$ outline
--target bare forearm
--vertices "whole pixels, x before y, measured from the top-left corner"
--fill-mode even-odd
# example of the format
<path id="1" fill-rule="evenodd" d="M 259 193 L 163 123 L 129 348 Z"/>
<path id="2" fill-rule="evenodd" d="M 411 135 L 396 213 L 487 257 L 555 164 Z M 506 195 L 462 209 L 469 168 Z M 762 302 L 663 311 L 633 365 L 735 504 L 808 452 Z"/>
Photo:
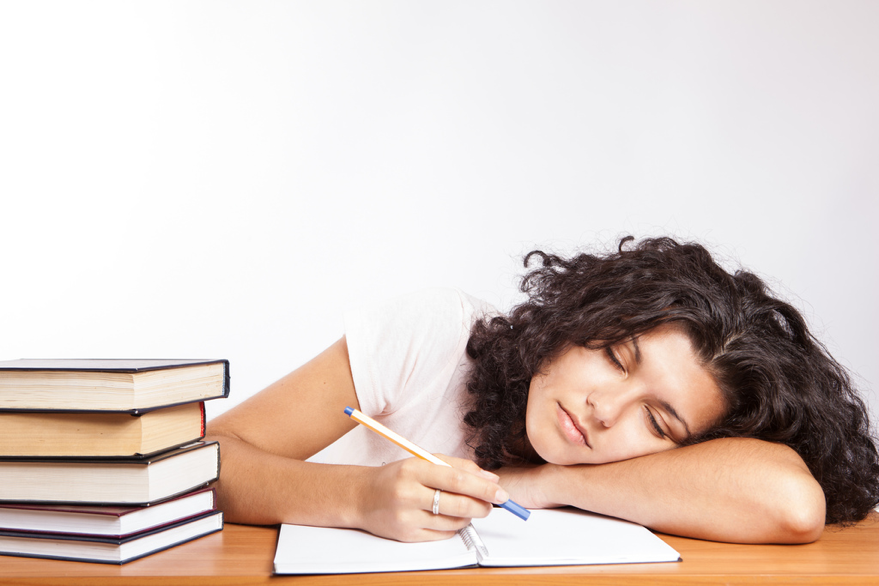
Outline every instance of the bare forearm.
<path id="1" fill-rule="evenodd" d="M 473 518 L 486 516 L 494 504 L 506 501 L 510 497 L 497 486 L 497 476 L 480 470 L 470 461 L 446 457 L 449 467 L 436 465 L 416 458 L 408 458 L 377 467 L 332 465 L 306 462 L 264 451 L 234 436 L 214 436 L 220 440 L 224 462 L 218 487 L 219 505 L 229 521 L 250 524 L 288 523 L 335 527 L 356 527 L 386 537 L 403 541 L 420 541 L 450 538 Z M 437 512 L 433 512 L 435 494 L 441 494 Z"/>
<path id="2" fill-rule="evenodd" d="M 228 521 L 237 523 L 258 524 L 296 523 L 313 525 L 346 527 L 355 525 L 353 506 L 359 480 L 360 467 L 334 466 L 304 462 L 262 451 L 237 438 L 213 436 L 221 442 L 222 472 L 217 486 L 219 507 L 223 510 Z"/>
<path id="3" fill-rule="evenodd" d="M 569 505 L 634 521 L 662 532 L 712 540 L 752 543 L 796 543 L 813 541 L 820 536 L 824 520 L 824 494 L 799 457 L 787 447 L 749 439 L 728 439 L 714 441 L 611 464 L 564 467 L 547 465 L 536 471 L 534 479 L 546 506 Z M 510 489 L 515 499 L 517 491 Z"/>

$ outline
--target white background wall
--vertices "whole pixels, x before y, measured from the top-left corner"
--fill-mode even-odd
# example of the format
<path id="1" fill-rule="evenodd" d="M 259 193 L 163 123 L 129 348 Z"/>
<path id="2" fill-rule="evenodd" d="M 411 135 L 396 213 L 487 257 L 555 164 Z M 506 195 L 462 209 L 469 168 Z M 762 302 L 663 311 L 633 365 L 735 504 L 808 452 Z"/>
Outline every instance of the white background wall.
<path id="1" fill-rule="evenodd" d="M 0 357 L 226 357 L 232 362 L 232 399 L 210 405 L 212 415 L 259 390 L 314 355 L 342 334 L 341 308 L 431 285 L 457 286 L 507 309 L 514 300 L 520 255 L 536 246 L 563 252 L 626 235 L 670 234 L 707 243 L 732 267 L 740 263 L 762 274 L 804 313 L 834 354 L 858 374 L 874 412 L 878 413 L 879 167 L 879 3 L 871 1 L 345 2 L 323 0 L 311 2 L 1 2 L 0 9 Z"/>

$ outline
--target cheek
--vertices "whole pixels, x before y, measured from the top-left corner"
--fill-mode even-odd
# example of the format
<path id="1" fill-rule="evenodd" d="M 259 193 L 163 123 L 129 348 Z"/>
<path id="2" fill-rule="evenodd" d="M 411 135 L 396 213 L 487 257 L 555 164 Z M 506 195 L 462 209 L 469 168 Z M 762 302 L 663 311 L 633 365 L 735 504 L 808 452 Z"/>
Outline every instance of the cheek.
<path id="1" fill-rule="evenodd" d="M 544 454 L 549 432 L 548 425 L 549 424 L 547 410 L 536 395 L 529 394 L 526 408 L 525 421 L 525 428 L 527 440 L 543 459 L 547 458 Z"/>

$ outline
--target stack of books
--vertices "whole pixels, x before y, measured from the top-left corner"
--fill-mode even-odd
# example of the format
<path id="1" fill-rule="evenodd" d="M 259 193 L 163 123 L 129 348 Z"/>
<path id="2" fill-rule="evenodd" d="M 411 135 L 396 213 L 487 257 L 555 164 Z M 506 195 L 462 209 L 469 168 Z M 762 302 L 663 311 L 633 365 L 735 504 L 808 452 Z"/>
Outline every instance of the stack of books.
<path id="1" fill-rule="evenodd" d="M 214 490 L 207 486 L 218 478 L 220 463 L 219 444 L 205 441 L 205 400 L 229 396 L 229 365 L 227 360 L 18 360 L 0 362 L 0 554 L 121 564 L 223 529 L 222 513 L 216 509 Z"/>

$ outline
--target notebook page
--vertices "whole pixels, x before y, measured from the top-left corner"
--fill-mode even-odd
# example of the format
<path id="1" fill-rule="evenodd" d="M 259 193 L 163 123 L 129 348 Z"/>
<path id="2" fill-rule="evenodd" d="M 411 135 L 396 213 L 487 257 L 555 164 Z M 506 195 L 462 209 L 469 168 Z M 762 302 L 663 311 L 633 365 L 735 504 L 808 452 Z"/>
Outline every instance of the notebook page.
<path id="1" fill-rule="evenodd" d="M 403 543 L 378 537 L 363 531 L 352 529 L 326 528 L 285 524 L 281 526 L 274 562 L 274 573 L 279 574 L 324 574 L 408 571 L 455 568 L 475 565 L 477 561 L 475 552 L 469 551 L 463 540 L 457 536 L 447 540 L 421 543 Z"/>
<path id="2" fill-rule="evenodd" d="M 572 509 L 534 510 L 526 523 L 501 509 L 494 509 L 486 519 L 474 519 L 472 523 L 488 550 L 488 556 L 480 560 L 481 566 L 529 566 L 603 564 L 680 561 L 679 554 L 658 537 L 642 526 L 629 522 Z"/>

